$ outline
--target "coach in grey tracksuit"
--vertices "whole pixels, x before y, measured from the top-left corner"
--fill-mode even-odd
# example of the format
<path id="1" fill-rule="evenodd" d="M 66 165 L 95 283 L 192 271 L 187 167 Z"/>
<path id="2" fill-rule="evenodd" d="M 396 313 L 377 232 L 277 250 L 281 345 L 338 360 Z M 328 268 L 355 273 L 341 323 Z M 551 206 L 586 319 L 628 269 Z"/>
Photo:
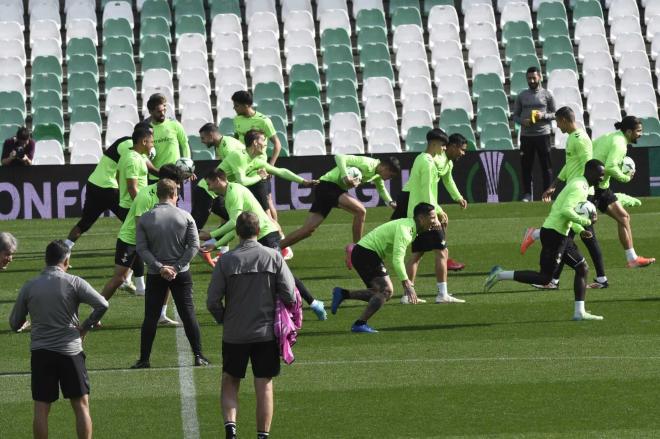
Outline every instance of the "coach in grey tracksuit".
<path id="1" fill-rule="evenodd" d="M 139 218 L 136 234 L 136 250 L 147 265 L 147 276 L 145 300 L 145 315 L 142 327 L 140 358 L 133 368 L 150 368 L 149 359 L 163 302 L 169 288 L 171 292 L 194 355 L 194 364 L 199 367 L 209 363 L 202 354 L 200 330 L 196 319 L 192 295 L 193 283 L 189 269 L 190 263 L 199 248 L 199 240 L 196 225 L 190 214 L 176 206 L 177 198 L 177 184 L 169 179 L 160 179 L 157 185 L 157 193 L 160 203 Z"/>
<path id="2" fill-rule="evenodd" d="M 535 67 L 530 67 L 527 71 L 527 80 L 529 88 L 519 93 L 514 104 L 513 121 L 521 125 L 520 147 L 523 193 L 522 201 L 532 201 L 532 176 L 535 154 L 538 154 L 543 178 L 543 192 L 549 187 L 553 180 L 551 157 L 550 158 L 552 128 L 551 124 L 556 110 L 553 95 L 547 90 L 542 88 L 540 71 Z M 539 112 L 536 120 L 532 121 L 532 110 Z"/>

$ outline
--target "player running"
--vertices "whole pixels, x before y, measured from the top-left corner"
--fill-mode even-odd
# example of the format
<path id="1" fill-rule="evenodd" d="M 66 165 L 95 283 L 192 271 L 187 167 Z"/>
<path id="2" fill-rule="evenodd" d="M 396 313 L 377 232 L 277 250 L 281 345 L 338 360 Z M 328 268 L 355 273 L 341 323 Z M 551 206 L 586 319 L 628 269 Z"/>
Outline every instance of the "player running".
<path id="1" fill-rule="evenodd" d="M 228 177 L 222 169 L 218 168 L 208 174 L 205 179 L 210 190 L 225 198 L 225 206 L 229 215 L 229 220 L 219 228 L 209 233 L 204 231 L 200 232 L 200 239 L 207 241 L 202 246 L 203 251 L 211 251 L 217 247 L 227 245 L 235 236 L 235 221 L 242 211 L 247 211 L 255 213 L 259 219 L 260 227 L 258 242 L 267 247 L 279 250 L 281 246 L 281 237 L 279 227 L 275 221 L 268 215 L 263 207 L 249 190 L 240 184 L 229 182 Z M 319 320 L 326 320 L 327 316 L 323 302 L 314 298 L 301 280 L 294 276 L 296 286 L 304 299 L 316 315 Z"/>
<path id="2" fill-rule="evenodd" d="M 518 282 L 529 284 L 547 284 L 551 279 L 561 260 L 575 270 L 574 287 L 574 309 L 573 320 L 602 320 L 603 317 L 591 314 L 585 310 L 586 283 L 588 272 L 588 265 L 575 244 L 569 231 L 588 237 L 592 233 L 584 228 L 593 224 L 596 220 L 596 211 L 590 219 L 580 215 L 575 211 L 579 204 L 586 201 L 589 193 L 589 188 L 603 181 L 605 174 L 604 164 L 595 158 L 586 162 L 583 176 L 570 179 L 553 204 L 549 215 L 543 224 L 540 233 L 540 238 L 542 247 L 540 258 L 540 272 L 528 271 L 505 271 L 499 266 L 493 267 L 484 284 L 484 291 L 488 292 L 499 280 L 514 280 Z"/>
<path id="3" fill-rule="evenodd" d="M 413 217 L 390 221 L 377 227 L 362 238 L 354 247 L 351 254 L 353 266 L 368 289 L 356 290 L 348 290 L 338 287 L 333 288 L 331 312 L 335 315 L 342 301 L 348 299 L 359 300 L 368 302 L 367 307 L 351 327 L 351 332 L 364 333 L 374 333 L 379 332 L 366 323 L 391 297 L 393 293 L 393 285 L 383 261 L 387 255 L 391 255 L 392 264 L 397 275 L 401 280 L 404 291 L 410 303 L 417 303 L 418 299 L 412 282 L 407 275 L 404 260 L 407 248 L 413 241 L 417 235 L 441 227 L 436 212 L 435 206 L 427 203 L 420 203 L 413 209 Z"/>
<path id="4" fill-rule="evenodd" d="M 591 140 L 584 130 L 580 129 L 576 123 L 574 111 L 569 107 L 562 107 L 556 111 L 555 116 L 557 125 L 562 132 L 568 135 L 566 146 L 566 159 L 565 164 L 553 182 L 542 195 L 543 202 L 549 202 L 560 181 L 565 183 L 572 179 L 583 175 L 585 163 L 593 158 L 593 149 Z M 593 282 L 586 287 L 600 289 L 608 287 L 608 281 L 605 273 L 603 256 L 592 225 L 585 227 L 590 233 L 590 237 L 586 238 L 581 234 L 581 238 L 588 250 L 596 270 L 596 277 Z M 527 250 L 540 236 L 540 228 L 527 228 L 520 248 L 521 254 L 525 254 Z M 561 261 L 549 284 L 533 286 L 544 289 L 557 289 L 564 263 Z M 589 195 L 589 201 L 593 201 L 593 196 Z"/>

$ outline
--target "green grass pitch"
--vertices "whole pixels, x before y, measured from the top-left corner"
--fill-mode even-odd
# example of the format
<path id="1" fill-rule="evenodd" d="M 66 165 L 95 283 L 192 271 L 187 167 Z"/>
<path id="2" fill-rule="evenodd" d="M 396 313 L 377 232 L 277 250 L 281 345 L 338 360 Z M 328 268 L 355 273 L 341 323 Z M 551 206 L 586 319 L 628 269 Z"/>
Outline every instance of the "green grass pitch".
<path id="1" fill-rule="evenodd" d="M 613 220 L 602 216 L 596 228 L 604 253 L 611 288 L 587 292 L 587 309 L 606 318 L 603 322 L 572 322 L 572 270 L 566 268 L 558 291 L 544 292 L 511 282 L 499 283 L 490 294 L 481 293 L 486 272 L 495 264 L 517 269 L 538 268 L 538 243 L 523 257 L 518 250 L 524 227 L 540 225 L 550 207 L 543 203 L 511 203 L 495 205 L 472 205 L 465 211 L 449 205 L 449 254 L 468 265 L 463 272 L 449 274 L 449 292 L 468 301 L 463 305 L 436 305 L 431 255 L 423 259 L 416 290 L 430 303 L 416 306 L 399 305 L 400 281 L 394 278 L 397 294 L 370 322 L 380 334 L 350 334 L 349 329 L 364 305 L 359 302 L 345 302 L 336 315 L 321 323 L 306 308 L 304 325 L 294 350 L 297 360 L 275 380 L 275 416 L 271 433 L 276 438 L 434 438 L 442 437 L 549 438 L 660 438 L 660 337 L 660 264 L 637 270 L 627 269 Z M 91 333 L 84 343 L 92 385 L 91 406 L 96 438 L 183 438 L 175 328 L 161 328 L 158 332 L 150 370 L 127 370 L 138 357 L 143 300 L 121 292 L 113 298 L 102 329 Z M 20 241 L 18 254 L 8 270 L 0 273 L 0 347 L 0 437 L 30 438 L 32 409 L 29 370 L 29 334 L 11 334 L 6 323 L 19 287 L 41 269 L 45 245 L 50 239 L 64 238 L 75 220 L 4 222 L 0 227 L 15 234 Z M 343 248 L 350 239 L 350 216 L 335 210 L 314 236 L 296 246 L 291 268 L 328 307 L 332 286 L 361 287 L 358 276 L 344 267 Z M 200 438 L 224 437 L 219 397 L 221 327 L 216 325 L 204 307 L 210 271 L 198 258 L 193 267 L 197 311 L 202 329 L 204 350 L 213 367 L 193 369 Z M 118 221 L 108 218 L 98 222 L 74 247 L 72 273 L 82 276 L 100 290 L 111 274 Z M 660 256 L 660 199 L 645 199 L 642 207 L 631 209 L 636 251 L 645 256 Z M 238 424 L 241 437 L 255 437 L 252 380 L 246 379 L 242 388 Z M 67 403 L 58 401 L 51 412 L 51 437 L 74 437 L 73 415 Z M 390 215 L 387 207 L 368 210 L 366 231 L 382 223 Z M 282 212 L 279 217 L 286 231 L 301 224 L 307 212 Z M 82 307 L 80 316 L 88 316 L 89 308 Z"/>

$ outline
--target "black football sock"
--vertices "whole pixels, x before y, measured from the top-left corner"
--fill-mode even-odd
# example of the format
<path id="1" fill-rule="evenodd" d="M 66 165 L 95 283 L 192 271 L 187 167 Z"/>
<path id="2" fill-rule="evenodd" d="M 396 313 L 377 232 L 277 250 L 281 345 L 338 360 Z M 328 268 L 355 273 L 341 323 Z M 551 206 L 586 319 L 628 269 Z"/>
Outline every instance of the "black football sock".
<path id="1" fill-rule="evenodd" d="M 365 325 L 367 322 L 363 320 L 359 320 L 359 319 L 354 322 L 354 326 L 358 326 Z"/>
<path id="2" fill-rule="evenodd" d="M 269 437 L 269 432 L 258 432 L 257 435 L 257 439 L 268 439 Z"/>
<path id="3" fill-rule="evenodd" d="M 341 289 L 342 299 L 345 300 L 350 299 L 350 297 L 349 290 L 343 289 Z"/>
<path id="4" fill-rule="evenodd" d="M 224 423 L 226 435 L 226 439 L 236 439 L 237 437 L 237 430 L 236 423 L 234 422 L 228 422 Z"/>

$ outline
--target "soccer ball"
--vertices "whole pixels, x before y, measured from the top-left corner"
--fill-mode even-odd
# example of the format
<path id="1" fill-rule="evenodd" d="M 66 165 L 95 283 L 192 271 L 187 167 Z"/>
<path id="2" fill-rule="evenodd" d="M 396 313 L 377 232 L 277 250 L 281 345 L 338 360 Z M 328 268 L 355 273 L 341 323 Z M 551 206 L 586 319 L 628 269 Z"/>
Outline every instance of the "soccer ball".
<path id="1" fill-rule="evenodd" d="M 630 175 L 636 169 L 634 160 L 631 157 L 625 156 L 621 164 L 621 171 L 626 175 Z"/>
<path id="2" fill-rule="evenodd" d="M 195 169 L 195 165 L 192 159 L 184 157 L 180 157 L 175 163 L 175 166 L 181 171 L 185 174 L 189 175 L 194 173 Z"/>
<path id="3" fill-rule="evenodd" d="M 596 208 L 594 204 L 589 201 L 579 202 L 575 208 L 575 212 L 579 215 L 586 218 L 590 219 L 596 215 Z"/>
<path id="4" fill-rule="evenodd" d="M 357 182 L 357 184 L 360 184 L 362 179 L 362 174 L 360 170 L 358 168 L 354 167 L 349 167 L 347 170 L 347 176 Z"/>

